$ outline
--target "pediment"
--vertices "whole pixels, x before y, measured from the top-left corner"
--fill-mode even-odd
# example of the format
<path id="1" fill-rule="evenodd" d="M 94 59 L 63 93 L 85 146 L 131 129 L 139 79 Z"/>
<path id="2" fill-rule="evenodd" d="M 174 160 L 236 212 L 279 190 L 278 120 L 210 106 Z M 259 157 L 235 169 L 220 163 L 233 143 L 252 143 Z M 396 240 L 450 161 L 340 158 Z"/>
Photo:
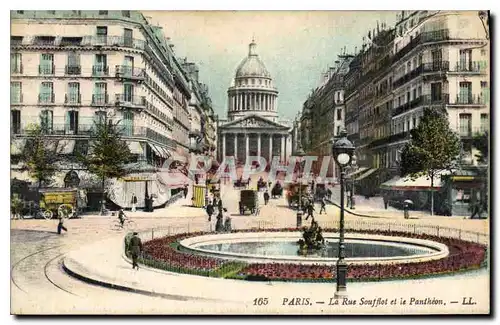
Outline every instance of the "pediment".
<path id="1" fill-rule="evenodd" d="M 251 128 L 265 128 L 280 129 L 285 130 L 289 128 L 289 127 L 269 120 L 259 116 L 255 115 L 250 115 L 252 116 L 247 116 L 242 118 L 225 124 L 221 128 L 229 129 L 246 128 L 244 129 Z"/>

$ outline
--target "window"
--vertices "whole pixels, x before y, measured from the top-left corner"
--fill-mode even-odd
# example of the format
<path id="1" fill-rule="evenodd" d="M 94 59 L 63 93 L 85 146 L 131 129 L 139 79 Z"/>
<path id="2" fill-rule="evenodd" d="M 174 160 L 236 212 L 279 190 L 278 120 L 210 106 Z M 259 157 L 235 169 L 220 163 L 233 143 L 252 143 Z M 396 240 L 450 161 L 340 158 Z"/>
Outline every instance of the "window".
<path id="1" fill-rule="evenodd" d="M 101 44 L 106 44 L 107 42 L 107 31 L 108 31 L 106 26 L 97 26 L 96 28 L 97 42 Z"/>
<path id="2" fill-rule="evenodd" d="M 124 111 L 123 114 L 123 122 L 122 120 L 123 128 L 123 135 L 126 136 L 132 136 L 133 134 L 134 117 L 133 112 L 129 111 Z"/>
<path id="3" fill-rule="evenodd" d="M 133 101 L 133 97 L 134 89 L 132 84 L 124 84 L 124 96 L 123 100 L 127 102 L 131 102 Z"/>
<path id="4" fill-rule="evenodd" d="M 480 132 L 483 133 L 489 130 L 489 123 L 488 114 L 486 113 L 482 113 L 480 116 Z"/>
<path id="5" fill-rule="evenodd" d="M 68 83 L 68 93 L 67 102 L 73 104 L 79 103 L 81 102 L 80 97 L 80 84 L 77 82 L 72 82 Z"/>
<path id="6" fill-rule="evenodd" d="M 431 83 L 431 101 L 441 101 L 442 99 L 442 85 L 439 81 L 439 83 Z"/>
<path id="7" fill-rule="evenodd" d="M 122 14 L 125 18 L 126 17 L 130 18 L 130 11 L 126 10 L 122 10 Z"/>
<path id="8" fill-rule="evenodd" d="M 415 87 L 413 90 L 413 99 L 414 101 L 417 97 L 417 90 Z"/>
<path id="9" fill-rule="evenodd" d="M 19 134 L 21 131 L 21 112 L 18 110 L 11 110 L 11 132 L 14 134 Z"/>
<path id="10" fill-rule="evenodd" d="M 55 10 L 47 10 L 47 13 L 50 14 L 54 15 L 55 14 Z"/>
<path id="11" fill-rule="evenodd" d="M 80 60 L 80 54 L 76 52 L 69 52 L 67 57 L 67 61 L 66 74 L 71 75 L 78 75 L 81 73 Z"/>
<path id="12" fill-rule="evenodd" d="M 480 52 L 481 56 L 485 56 L 486 54 L 486 50 L 482 49 L 481 50 Z"/>
<path id="13" fill-rule="evenodd" d="M 435 50 L 431 52 L 432 63 L 432 67 L 433 71 L 438 71 L 442 70 L 442 51 L 440 48 L 439 50 Z"/>
<path id="14" fill-rule="evenodd" d="M 460 82 L 459 85 L 459 90 L 458 103 L 461 104 L 472 104 L 472 83 L 470 82 Z"/>
<path id="15" fill-rule="evenodd" d="M 337 120 L 341 120 L 342 118 L 342 109 L 337 109 Z"/>
<path id="16" fill-rule="evenodd" d="M 108 73 L 107 60 L 107 56 L 104 54 L 96 54 L 95 56 L 95 60 L 93 70 L 93 74 L 96 75 L 107 75 Z"/>
<path id="17" fill-rule="evenodd" d="M 423 64 L 423 55 L 421 54 L 419 54 L 418 59 L 418 64 L 419 66 Z"/>
<path id="18" fill-rule="evenodd" d="M 15 104 L 22 103 L 22 83 L 20 82 L 11 82 L 11 103 Z"/>
<path id="19" fill-rule="evenodd" d="M 133 47 L 133 33 L 132 29 L 129 29 L 125 28 L 124 31 L 124 46 L 131 47 Z"/>
<path id="20" fill-rule="evenodd" d="M 336 135 L 339 135 L 341 130 L 341 126 L 339 125 L 338 124 L 336 131 Z"/>
<path id="21" fill-rule="evenodd" d="M 422 86 L 419 86 L 418 88 L 417 95 L 420 96 L 422 95 Z"/>
<path id="22" fill-rule="evenodd" d="M 459 128 L 460 126 L 459 132 L 461 136 L 470 136 L 471 134 L 471 114 L 467 113 L 461 113 L 463 114 L 459 114 Z"/>
<path id="23" fill-rule="evenodd" d="M 21 73 L 23 72 L 22 67 L 22 54 L 20 53 L 11 53 L 11 73 Z"/>
<path id="24" fill-rule="evenodd" d="M 17 10 L 17 14 L 24 14 L 24 10 Z"/>
<path id="25" fill-rule="evenodd" d="M 108 11 L 106 10 L 99 10 L 99 15 L 108 15 Z"/>
<path id="26" fill-rule="evenodd" d="M 53 129 L 53 112 L 50 110 L 42 110 L 40 116 L 40 125 L 43 132 L 47 133 L 51 133 Z"/>
<path id="27" fill-rule="evenodd" d="M 107 117 L 107 113 L 104 111 L 97 111 L 95 114 L 94 118 L 94 122 L 97 124 L 102 124 L 106 122 Z"/>
<path id="28" fill-rule="evenodd" d="M 481 84 L 481 89 L 480 98 L 481 104 L 488 104 L 489 102 L 489 92 L 488 83 L 485 81 L 481 81 L 480 86 Z"/>
<path id="29" fill-rule="evenodd" d="M 68 111 L 66 115 L 66 122 L 65 129 L 67 134 L 78 134 L 78 111 Z"/>
<path id="30" fill-rule="evenodd" d="M 54 103 L 53 84 L 52 82 L 42 82 L 41 84 L 39 98 L 39 102 L 42 103 Z"/>
<path id="31" fill-rule="evenodd" d="M 471 71 L 472 69 L 472 62 L 471 60 L 472 50 L 468 49 L 466 50 L 460 50 L 459 55 L 459 71 Z"/>
<path id="32" fill-rule="evenodd" d="M 412 118 L 413 128 L 415 128 L 417 127 L 416 117 L 414 117 Z"/>
<path id="33" fill-rule="evenodd" d="M 408 74 L 411 70 L 411 61 L 408 61 L 407 64 L 407 72 Z"/>
<path id="34" fill-rule="evenodd" d="M 43 75 L 47 75 L 54 74 L 53 54 L 42 53 L 40 58 L 39 73 Z"/>
<path id="35" fill-rule="evenodd" d="M 93 104 L 106 104 L 108 100 L 107 97 L 107 85 L 106 83 L 98 82 L 100 83 L 95 83 L 94 90 L 93 98 L 92 100 Z"/>

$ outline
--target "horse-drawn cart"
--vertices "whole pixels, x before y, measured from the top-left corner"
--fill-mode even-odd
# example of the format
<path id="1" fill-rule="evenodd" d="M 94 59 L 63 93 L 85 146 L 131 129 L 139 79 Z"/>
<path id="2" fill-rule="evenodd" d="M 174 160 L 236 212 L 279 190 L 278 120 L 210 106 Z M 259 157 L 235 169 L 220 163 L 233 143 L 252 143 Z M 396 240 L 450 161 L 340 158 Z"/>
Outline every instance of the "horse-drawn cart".
<path id="1" fill-rule="evenodd" d="M 246 210 L 252 213 L 253 215 L 257 211 L 259 207 L 258 198 L 258 191 L 250 190 L 241 190 L 240 193 L 239 210 L 241 215 L 245 214 Z"/>
<path id="2" fill-rule="evenodd" d="M 70 218 L 78 216 L 78 189 L 74 188 L 49 188 L 47 189 L 40 189 L 41 197 L 40 204 L 40 208 L 47 210 L 51 212 L 50 217 L 47 214 L 46 218 L 49 219 L 55 216 L 66 218 Z"/>

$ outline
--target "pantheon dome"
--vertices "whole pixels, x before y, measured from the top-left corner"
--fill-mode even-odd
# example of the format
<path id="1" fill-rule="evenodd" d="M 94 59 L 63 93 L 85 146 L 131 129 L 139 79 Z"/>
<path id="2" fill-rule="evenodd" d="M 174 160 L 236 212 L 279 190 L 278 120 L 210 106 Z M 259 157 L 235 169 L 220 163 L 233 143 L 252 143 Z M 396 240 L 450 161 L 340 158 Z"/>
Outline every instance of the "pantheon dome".
<path id="1" fill-rule="evenodd" d="M 228 90 L 228 120 L 231 121 L 251 114 L 267 118 L 273 121 L 277 121 L 277 104 L 278 90 L 273 86 L 273 81 L 269 72 L 262 61 L 259 57 L 256 50 L 257 45 L 253 39 L 249 46 L 248 56 L 244 58 L 237 68 L 234 78 L 231 85 Z"/>

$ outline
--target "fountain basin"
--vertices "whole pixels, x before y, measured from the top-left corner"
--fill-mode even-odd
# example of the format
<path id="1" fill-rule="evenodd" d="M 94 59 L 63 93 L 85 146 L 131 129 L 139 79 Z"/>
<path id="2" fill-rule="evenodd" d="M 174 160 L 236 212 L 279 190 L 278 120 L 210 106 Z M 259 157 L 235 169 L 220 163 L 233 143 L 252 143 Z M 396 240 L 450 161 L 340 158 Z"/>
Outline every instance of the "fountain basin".
<path id="1" fill-rule="evenodd" d="M 299 246 L 295 243 L 303 236 L 300 232 L 243 232 L 239 233 L 211 234 L 187 238 L 179 242 L 182 250 L 196 254 L 251 263 L 273 263 L 324 264 L 334 265 L 337 261 L 338 249 L 338 233 L 329 232 L 323 233 L 326 243 L 326 249 L 321 251 L 313 252 L 305 256 L 297 254 Z M 345 237 L 346 247 L 346 263 L 351 264 L 417 263 L 445 258 L 449 253 L 447 246 L 434 241 L 411 238 L 355 233 L 347 233 Z"/>

